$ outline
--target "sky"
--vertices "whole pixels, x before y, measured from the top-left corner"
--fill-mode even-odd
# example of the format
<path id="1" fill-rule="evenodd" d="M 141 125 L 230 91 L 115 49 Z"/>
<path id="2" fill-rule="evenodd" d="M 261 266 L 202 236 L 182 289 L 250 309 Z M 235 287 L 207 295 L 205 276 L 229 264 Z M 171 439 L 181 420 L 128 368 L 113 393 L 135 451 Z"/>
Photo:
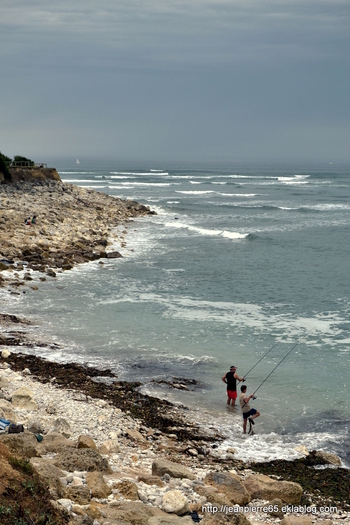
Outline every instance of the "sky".
<path id="1" fill-rule="evenodd" d="M 10 156 L 23 155 L 41 162 L 50 157 L 108 158 L 116 160 L 205 161 L 297 161 L 350 163 L 350 0 L 58 0 L 0 0 L 0 151 Z"/>

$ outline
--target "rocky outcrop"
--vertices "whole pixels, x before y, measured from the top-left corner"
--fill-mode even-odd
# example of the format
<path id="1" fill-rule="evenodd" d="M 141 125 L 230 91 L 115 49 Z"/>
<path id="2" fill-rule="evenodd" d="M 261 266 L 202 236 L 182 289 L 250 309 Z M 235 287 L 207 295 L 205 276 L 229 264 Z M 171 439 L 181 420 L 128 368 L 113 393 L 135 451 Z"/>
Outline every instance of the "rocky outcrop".
<path id="1" fill-rule="evenodd" d="M 5 180 L 5 176 L 3 182 L 39 182 L 37 181 L 43 182 L 48 180 L 61 181 L 61 179 L 56 169 L 54 168 L 48 168 L 42 167 L 36 166 L 38 167 L 10 167 L 9 170 L 11 177 L 10 181 Z"/>
<path id="2" fill-rule="evenodd" d="M 301 486 L 297 483 L 285 481 L 278 481 L 273 479 L 268 476 L 260 474 L 252 474 L 245 479 L 244 486 L 251 495 L 252 499 L 262 499 L 270 501 L 275 498 L 281 499 L 284 502 L 290 504 L 296 504 L 300 503 L 301 497 L 303 490 Z"/>
<path id="3" fill-rule="evenodd" d="M 230 503 L 235 504 L 243 505 L 251 500 L 251 496 L 249 492 L 240 479 L 237 475 L 227 472 L 211 472 L 204 478 L 204 482 L 209 485 L 213 486 L 220 492 L 226 495 L 227 498 Z"/>

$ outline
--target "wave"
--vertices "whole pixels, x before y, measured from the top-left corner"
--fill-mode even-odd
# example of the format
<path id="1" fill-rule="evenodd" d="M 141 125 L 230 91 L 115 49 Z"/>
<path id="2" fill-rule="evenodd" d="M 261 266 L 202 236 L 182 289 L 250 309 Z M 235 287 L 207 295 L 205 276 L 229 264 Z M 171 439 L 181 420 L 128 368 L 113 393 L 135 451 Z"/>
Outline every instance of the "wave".
<path id="1" fill-rule="evenodd" d="M 197 233 L 202 235 L 211 236 L 221 236 L 227 238 L 236 240 L 246 238 L 249 234 L 246 233 L 244 234 L 237 232 L 231 232 L 226 230 L 222 230 L 216 229 L 217 230 L 202 228 L 198 227 L 189 225 L 184 223 L 178 222 L 173 223 L 167 222 L 164 226 L 168 227 L 180 229 L 186 229 Z"/>
<path id="2" fill-rule="evenodd" d="M 154 175 L 154 171 L 153 173 L 152 170 L 148 172 L 124 172 L 114 171 L 110 172 L 110 174 L 117 175 L 137 175 L 135 176 L 142 175 L 140 176 L 149 175 Z M 166 172 L 161 172 L 161 175 L 168 175 L 168 173 Z"/>
<path id="3" fill-rule="evenodd" d="M 189 191 L 181 190 L 176 190 L 176 193 L 186 194 L 191 195 L 189 194 L 195 195 L 199 195 L 206 194 L 217 193 L 211 190 L 197 191 L 193 191 L 187 190 Z"/>

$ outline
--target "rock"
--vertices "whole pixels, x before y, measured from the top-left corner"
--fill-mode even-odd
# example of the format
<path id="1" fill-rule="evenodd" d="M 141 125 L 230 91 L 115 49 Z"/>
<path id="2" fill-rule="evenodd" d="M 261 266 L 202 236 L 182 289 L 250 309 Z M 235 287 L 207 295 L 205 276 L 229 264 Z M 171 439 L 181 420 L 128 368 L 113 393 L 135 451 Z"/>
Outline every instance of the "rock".
<path id="1" fill-rule="evenodd" d="M 191 471 L 182 465 L 177 463 L 172 462 L 168 460 L 163 459 L 159 459 L 154 461 L 152 465 L 152 475 L 156 476 L 161 477 L 165 474 L 170 474 L 168 475 L 174 478 L 186 478 L 194 480 L 196 477 Z"/>
<path id="2" fill-rule="evenodd" d="M 165 516 L 156 516 L 149 518 L 148 523 L 148 525 L 192 525 L 195 523 L 194 522 L 190 516 L 180 517 L 176 515 L 167 515 Z"/>
<path id="3" fill-rule="evenodd" d="M 241 513 L 228 514 L 220 513 L 214 513 L 206 512 L 205 516 L 201 522 L 201 525 L 251 525 L 251 522 Z"/>
<path id="4" fill-rule="evenodd" d="M 269 502 L 269 506 L 271 506 L 273 510 L 270 513 L 269 511 L 269 515 L 281 519 L 283 518 L 285 514 L 282 511 L 283 503 L 281 499 L 275 498 L 277 499 L 274 499 Z"/>
<path id="5" fill-rule="evenodd" d="M 108 455 L 109 454 L 120 453 L 121 451 L 119 444 L 117 440 L 118 439 L 111 439 L 103 442 L 102 445 L 106 450 Z"/>
<path id="6" fill-rule="evenodd" d="M 147 442 L 147 441 L 144 437 L 139 431 L 131 429 L 126 429 L 125 432 L 126 434 L 129 438 L 130 439 L 136 442 L 141 443 Z"/>
<path id="7" fill-rule="evenodd" d="M 158 508 L 148 506 L 139 501 L 133 501 L 131 502 L 120 502 L 116 505 L 104 507 L 104 511 L 106 515 L 105 522 L 107 525 L 108 521 L 112 524 L 125 525 L 148 525 L 149 519 L 153 517 L 162 516 L 169 516 Z"/>
<path id="8" fill-rule="evenodd" d="M 24 386 L 17 390 L 12 394 L 12 405 L 15 407 L 27 410 L 37 410 L 37 405 L 33 399 L 33 392 L 29 388 Z"/>
<path id="9" fill-rule="evenodd" d="M 53 498 L 58 499 L 63 496 L 63 487 L 60 478 L 64 478 L 64 473 L 49 462 L 43 458 L 31 458 L 30 462 L 32 466 L 36 472 L 45 483 L 49 486 L 50 493 Z"/>
<path id="10" fill-rule="evenodd" d="M 88 505 L 91 500 L 91 494 L 89 488 L 86 486 L 68 486 L 64 491 L 64 496 L 72 501 L 81 505 Z"/>
<path id="11" fill-rule="evenodd" d="M 45 430 L 44 424 L 41 422 L 37 420 L 29 420 L 27 423 L 27 427 L 28 431 L 34 434 L 43 434 Z"/>
<path id="12" fill-rule="evenodd" d="M 0 413 L 2 413 L 2 417 L 4 417 L 12 422 L 16 422 L 16 416 L 11 403 L 5 399 L 0 399 Z"/>
<path id="13" fill-rule="evenodd" d="M 76 443 L 73 441 L 66 438 L 61 434 L 56 432 L 52 432 L 46 435 L 45 435 L 43 440 L 42 445 L 46 453 L 57 453 L 66 450 L 68 447 L 76 449 Z"/>
<path id="14" fill-rule="evenodd" d="M 163 481 L 162 481 L 160 477 L 156 476 L 146 475 L 142 475 L 144 476 L 139 476 L 138 479 L 139 482 L 142 482 L 148 485 L 155 485 L 159 487 L 164 487 L 165 485 Z"/>
<path id="15" fill-rule="evenodd" d="M 280 525 L 312 525 L 314 518 L 310 516 L 303 516 L 289 515 L 287 516 L 283 516 L 285 517 L 281 520 Z"/>
<path id="16" fill-rule="evenodd" d="M 107 498 L 111 494 L 111 490 L 104 480 L 102 472 L 88 472 L 86 476 L 86 480 L 87 486 L 90 489 L 92 497 L 100 499 Z"/>
<path id="17" fill-rule="evenodd" d="M 195 492 L 206 499 L 206 502 L 210 502 L 211 504 L 216 506 L 227 505 L 228 501 L 227 495 L 221 492 L 217 488 L 206 485 L 200 485 L 195 487 Z"/>
<path id="18" fill-rule="evenodd" d="M 80 449 L 84 448 L 96 450 L 97 452 L 97 447 L 93 439 L 89 436 L 85 435 L 81 435 L 80 437 L 79 435 L 78 441 L 77 448 Z"/>
<path id="19" fill-rule="evenodd" d="M 9 350 L 7 349 L 3 349 L 1 353 L 1 357 L 4 359 L 7 359 L 11 354 Z"/>
<path id="20" fill-rule="evenodd" d="M 251 474 L 242 482 L 251 495 L 252 499 L 261 499 L 269 501 L 276 498 L 281 499 L 284 503 L 295 504 L 300 502 L 303 489 L 298 483 L 283 481 L 278 481 L 262 474 Z"/>
<path id="21" fill-rule="evenodd" d="M 5 445 L 13 454 L 26 458 L 37 457 L 41 455 L 41 450 L 40 445 L 37 441 L 34 435 L 28 432 L 23 433 L 15 434 L 5 434 L 0 436 L 1 443 Z"/>
<path id="22" fill-rule="evenodd" d="M 231 503 L 236 504 L 242 505 L 249 502 L 252 499 L 245 485 L 241 481 L 239 477 L 234 474 L 227 472 L 211 472 L 202 480 L 207 484 L 213 486 L 220 492 L 225 494 L 228 498 Z"/>
<path id="23" fill-rule="evenodd" d="M 331 465 L 339 466 L 341 465 L 341 461 L 339 457 L 335 454 L 325 452 L 321 451 L 317 451 L 315 456 L 324 460 L 327 461 L 328 464 L 333 464 Z"/>
<path id="24" fill-rule="evenodd" d="M 170 490 L 163 495 L 162 502 L 162 507 L 164 511 L 168 513 L 172 513 L 176 514 L 180 516 L 189 512 L 189 507 L 188 500 L 180 490 Z"/>
<path id="25" fill-rule="evenodd" d="M 92 449 L 65 449 L 56 455 L 53 461 L 54 465 L 64 470 L 71 472 L 75 470 L 80 471 L 93 471 L 110 472 L 110 468 L 107 460 L 101 456 L 98 452 Z"/>
<path id="26" fill-rule="evenodd" d="M 9 385 L 9 380 L 3 376 L 0 376 L 0 388 L 7 388 Z"/>
<path id="27" fill-rule="evenodd" d="M 124 257 L 117 251 L 113 251 L 115 252 L 107 252 L 106 255 L 107 258 L 120 258 Z"/>
<path id="28" fill-rule="evenodd" d="M 121 494 L 127 499 L 134 500 L 139 500 L 137 485 L 133 482 L 128 480 L 124 480 L 117 484 L 116 487 L 120 493 Z"/>
<path id="29" fill-rule="evenodd" d="M 309 451 L 307 449 L 304 445 L 299 445 L 295 447 L 295 450 L 300 453 L 305 455 L 305 456 L 309 455 Z"/>
<path id="30" fill-rule="evenodd" d="M 71 435 L 71 430 L 70 425 L 66 419 L 62 418 L 57 418 L 54 422 L 52 431 L 58 433 L 62 434 L 64 437 L 69 438 Z"/>

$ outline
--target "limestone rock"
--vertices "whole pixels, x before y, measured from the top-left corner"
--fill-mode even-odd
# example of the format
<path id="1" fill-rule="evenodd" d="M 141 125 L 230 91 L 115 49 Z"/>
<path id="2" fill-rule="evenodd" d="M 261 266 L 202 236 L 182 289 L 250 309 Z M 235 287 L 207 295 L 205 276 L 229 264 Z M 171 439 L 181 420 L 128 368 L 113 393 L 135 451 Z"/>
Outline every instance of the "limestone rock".
<path id="1" fill-rule="evenodd" d="M 1 353 L 1 357 L 4 359 L 7 359 L 11 354 L 9 350 L 7 349 L 3 349 Z"/>
<path id="2" fill-rule="evenodd" d="M 165 484 L 164 483 L 158 476 L 145 475 L 143 476 L 139 476 L 138 479 L 139 482 L 142 482 L 148 485 L 155 485 L 159 487 L 164 487 Z"/>
<path id="3" fill-rule="evenodd" d="M 24 386 L 17 390 L 12 394 L 12 402 L 13 406 L 21 409 L 30 410 L 37 410 L 37 405 L 33 399 L 33 392 L 29 388 Z"/>
<path id="4" fill-rule="evenodd" d="M 321 451 L 317 451 L 316 453 L 316 457 L 318 457 L 326 461 L 330 464 L 337 466 L 339 466 L 341 465 L 341 461 L 339 457 L 335 454 L 325 452 Z"/>
<path id="5" fill-rule="evenodd" d="M 34 419 L 30 419 L 27 423 L 27 427 L 28 431 L 34 434 L 43 434 L 45 430 L 44 424 L 38 420 Z"/>
<path id="6" fill-rule="evenodd" d="M 0 436 L 1 442 L 14 454 L 26 458 L 38 457 L 42 454 L 40 453 L 41 448 L 34 435 L 28 432 L 23 433 L 15 434 L 5 434 Z"/>
<path id="7" fill-rule="evenodd" d="M 211 472 L 204 478 L 204 482 L 209 485 L 213 486 L 220 492 L 226 495 L 230 502 L 234 504 L 242 505 L 249 502 L 251 499 L 250 495 L 245 485 L 241 481 L 239 477 L 234 474 L 227 472 Z"/>
<path id="8" fill-rule="evenodd" d="M 9 380 L 5 377 L 1 375 L 0 378 L 0 388 L 5 388 L 9 386 Z"/>
<path id="9" fill-rule="evenodd" d="M 121 451 L 120 446 L 117 440 L 118 439 L 110 439 L 105 441 L 102 443 L 102 447 L 103 445 L 107 451 L 108 454 L 120 453 Z"/>
<path id="10" fill-rule="evenodd" d="M 214 487 L 206 485 L 203 486 L 199 485 L 199 486 L 195 488 L 196 493 L 206 498 L 206 502 L 209 502 L 213 505 L 219 506 L 223 505 L 227 505 L 228 501 L 228 497 L 223 493 Z"/>
<path id="11" fill-rule="evenodd" d="M 190 516 L 180 517 L 176 515 L 167 515 L 163 516 L 156 516 L 149 518 L 148 523 L 148 525 L 193 525 L 194 522 Z"/>
<path id="12" fill-rule="evenodd" d="M 107 460 L 101 456 L 98 452 L 92 449 L 65 449 L 56 455 L 53 461 L 54 465 L 62 469 L 70 472 L 77 471 L 93 471 L 110 472 L 110 468 Z"/>
<path id="13" fill-rule="evenodd" d="M 30 462 L 34 469 L 38 474 L 42 480 L 46 480 L 45 481 L 49 487 L 51 495 L 56 499 L 60 499 L 63 495 L 63 488 L 60 479 L 64 477 L 64 473 L 46 460 L 42 458 L 31 458 Z"/>
<path id="14" fill-rule="evenodd" d="M 172 462 L 168 460 L 163 459 L 159 459 L 154 461 L 152 465 L 152 475 L 161 477 L 165 474 L 169 474 L 171 477 L 178 478 L 187 478 L 193 480 L 197 477 L 188 469 L 182 465 L 177 463 Z"/>
<path id="15" fill-rule="evenodd" d="M 277 498 L 282 500 L 283 502 L 291 504 L 297 504 L 300 502 L 303 489 L 298 483 L 283 481 L 278 481 L 273 479 L 268 476 L 261 474 L 252 474 L 247 477 L 243 483 L 244 485 L 251 495 L 252 499 L 261 499 L 270 501 L 272 499 Z"/>
<path id="16" fill-rule="evenodd" d="M 69 438 L 71 435 L 71 430 L 70 425 L 66 419 L 62 418 L 57 418 L 54 422 L 52 431 L 55 432 L 59 432 L 57 433 L 63 434 L 64 437 Z"/>
<path id="17" fill-rule="evenodd" d="M 142 434 L 139 431 L 131 429 L 126 429 L 125 431 L 127 436 L 132 440 L 139 443 L 143 443 L 147 441 L 146 440 Z"/>
<path id="18" fill-rule="evenodd" d="M 287 516 L 283 516 L 285 517 L 281 520 L 280 525 L 312 525 L 314 518 L 310 516 L 303 516 L 289 515 Z"/>
<path id="19" fill-rule="evenodd" d="M 68 486 L 64 491 L 64 496 L 72 501 L 81 505 L 88 505 L 91 500 L 91 494 L 89 488 L 86 486 Z"/>
<path id="20" fill-rule="evenodd" d="M 78 441 L 77 448 L 80 449 L 84 448 L 96 450 L 97 452 L 97 447 L 93 439 L 89 436 L 85 435 L 81 435 L 80 437 L 79 435 Z"/>
<path id="21" fill-rule="evenodd" d="M 62 451 L 68 448 L 76 448 L 76 443 L 73 441 L 66 438 L 61 434 L 56 432 L 52 432 L 44 436 L 43 440 L 42 445 L 46 453 L 57 453 Z"/>
<path id="22" fill-rule="evenodd" d="M 128 480 L 124 480 L 116 485 L 116 487 L 120 493 L 121 494 L 127 499 L 134 500 L 139 500 L 137 485 L 133 482 Z"/>
<path id="23" fill-rule="evenodd" d="M 188 501 L 184 494 L 179 490 L 170 490 L 163 495 L 162 502 L 162 507 L 164 511 L 168 513 L 172 513 L 176 514 L 180 516 L 186 514 L 189 510 L 189 506 Z"/>
<path id="24" fill-rule="evenodd" d="M 207 512 L 201 522 L 201 525 L 251 525 L 251 523 L 242 513 L 233 514 L 215 513 L 215 514 Z"/>
<path id="25" fill-rule="evenodd" d="M 107 498 L 111 494 L 111 490 L 105 482 L 103 478 L 103 474 L 100 472 L 93 471 L 95 472 L 88 472 L 86 476 L 86 480 L 87 486 L 90 489 L 92 497 L 100 499 Z"/>

